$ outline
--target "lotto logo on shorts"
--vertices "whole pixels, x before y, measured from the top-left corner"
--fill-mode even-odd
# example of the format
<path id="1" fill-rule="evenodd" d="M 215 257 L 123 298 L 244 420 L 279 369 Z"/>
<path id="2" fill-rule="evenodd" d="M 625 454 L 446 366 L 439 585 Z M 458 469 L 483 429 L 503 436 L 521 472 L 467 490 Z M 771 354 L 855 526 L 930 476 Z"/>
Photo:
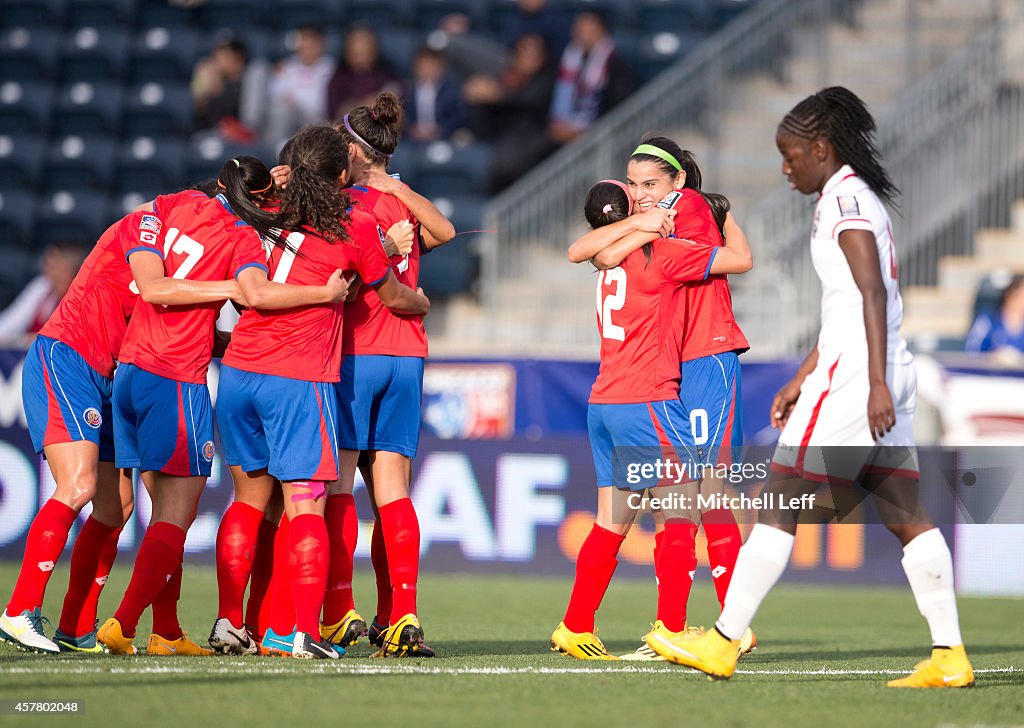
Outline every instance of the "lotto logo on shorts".
<path id="1" fill-rule="evenodd" d="M 202 454 L 203 458 L 207 461 L 212 461 L 214 453 L 214 443 L 211 441 L 206 441 L 202 448 Z"/>
<path id="2" fill-rule="evenodd" d="M 83 419 L 88 426 L 95 429 L 99 428 L 102 423 L 102 417 L 99 411 L 93 407 L 89 407 L 83 413 Z"/>
<path id="3" fill-rule="evenodd" d="M 156 233 L 160 232 L 161 226 L 161 221 L 155 215 L 143 215 L 140 222 L 140 230 L 148 230 Z"/>

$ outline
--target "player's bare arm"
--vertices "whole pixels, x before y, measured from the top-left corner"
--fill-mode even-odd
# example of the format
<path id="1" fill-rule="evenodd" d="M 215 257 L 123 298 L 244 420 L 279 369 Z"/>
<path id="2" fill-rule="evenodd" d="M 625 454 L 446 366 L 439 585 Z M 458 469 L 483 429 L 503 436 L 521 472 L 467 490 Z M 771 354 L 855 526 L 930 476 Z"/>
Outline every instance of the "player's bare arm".
<path id="1" fill-rule="evenodd" d="M 869 428 L 874 439 L 878 440 L 891 430 L 895 423 L 895 411 L 892 397 L 886 382 L 887 338 L 887 302 L 875 236 L 867 230 L 844 230 L 839 236 L 840 247 L 847 259 L 855 282 L 863 298 L 863 312 L 868 348 L 868 371 L 870 386 L 868 405 Z"/>
<path id="2" fill-rule="evenodd" d="M 292 285 L 270 281 L 262 269 L 250 266 L 238 274 L 238 284 L 243 298 L 249 307 L 263 309 L 277 309 L 342 302 L 347 296 L 349 284 L 342 274 L 342 270 L 335 270 L 323 286 Z"/>
<path id="3" fill-rule="evenodd" d="M 806 378 L 817 366 L 819 354 L 816 344 L 804 359 L 793 378 L 777 392 L 773 400 L 769 415 L 772 428 L 781 430 L 786 424 L 800 394 L 801 385 Z"/>
<path id="4" fill-rule="evenodd" d="M 368 174 L 366 180 L 367 185 L 398 198 L 421 223 L 424 245 L 428 250 L 441 246 L 455 237 L 456 233 L 455 227 L 432 202 L 415 191 L 408 184 L 375 170 L 371 170 Z"/>
<path id="5" fill-rule="evenodd" d="M 129 255 L 128 261 L 142 300 L 148 303 L 167 305 L 190 305 L 222 301 L 235 298 L 239 295 L 239 287 L 235 281 L 209 281 L 178 279 L 166 276 L 163 260 L 154 251 L 140 250 Z"/>
<path id="6" fill-rule="evenodd" d="M 612 224 L 588 231 L 574 242 L 569 248 L 568 255 L 569 262 L 578 263 L 590 260 L 609 245 L 632 233 L 641 231 L 667 237 L 674 231 L 675 210 L 665 210 L 661 208 L 653 208 L 645 212 L 634 215 Z M 644 243 L 640 242 L 637 247 Z"/>
<path id="7" fill-rule="evenodd" d="M 384 305 L 393 312 L 398 314 L 421 315 L 426 315 L 430 307 L 430 300 L 422 293 L 422 289 L 413 290 L 398 281 L 393 272 L 389 270 L 387 276 L 380 282 L 373 286 Z"/>

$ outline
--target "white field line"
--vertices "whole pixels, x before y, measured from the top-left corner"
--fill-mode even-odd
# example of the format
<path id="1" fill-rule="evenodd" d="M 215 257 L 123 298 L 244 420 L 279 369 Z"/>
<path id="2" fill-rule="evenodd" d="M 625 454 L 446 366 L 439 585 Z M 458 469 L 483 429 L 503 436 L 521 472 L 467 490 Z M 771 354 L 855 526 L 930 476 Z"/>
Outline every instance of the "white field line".
<path id="1" fill-rule="evenodd" d="M 0 674 L 20 675 L 43 674 L 64 674 L 75 675 L 98 674 L 236 674 L 243 672 L 258 674 L 301 674 L 311 672 L 368 675 L 479 675 L 502 676 L 509 675 L 598 674 L 621 673 L 627 674 L 670 675 L 680 671 L 661 667 L 641 667 L 637 666 L 606 668 L 498 667 L 451 667 L 385 664 L 339 664 L 333 661 L 319 661 L 290 666 L 243 660 L 200 659 L 189 658 L 186 665 L 158 665 L 143 663 L 131 666 L 111 665 L 72 665 L 65 662 L 50 663 L 46 658 L 40 658 L 39 664 L 0 668 Z M 796 676 L 895 676 L 909 674 L 910 670 L 880 669 L 835 669 L 824 667 L 814 670 L 787 669 L 735 670 L 737 675 Z M 1024 668 L 1006 667 L 974 670 L 976 675 L 1022 673 Z"/>

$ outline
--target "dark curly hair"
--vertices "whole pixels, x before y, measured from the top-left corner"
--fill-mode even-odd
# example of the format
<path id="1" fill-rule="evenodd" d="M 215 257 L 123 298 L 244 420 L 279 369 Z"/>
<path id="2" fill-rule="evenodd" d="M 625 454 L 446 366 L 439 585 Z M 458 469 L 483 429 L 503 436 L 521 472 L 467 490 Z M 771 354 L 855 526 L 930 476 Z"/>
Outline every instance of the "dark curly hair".
<path id="1" fill-rule="evenodd" d="M 304 128 L 291 139 L 282 150 L 280 162 L 289 166 L 291 171 L 287 187 L 281 194 L 279 211 L 276 216 L 276 227 L 292 231 L 307 229 L 315 232 L 329 242 L 340 242 L 348 239 L 347 224 L 349 220 L 350 200 L 340 187 L 340 177 L 350 169 L 347 146 L 341 133 L 330 125 L 312 125 Z"/>

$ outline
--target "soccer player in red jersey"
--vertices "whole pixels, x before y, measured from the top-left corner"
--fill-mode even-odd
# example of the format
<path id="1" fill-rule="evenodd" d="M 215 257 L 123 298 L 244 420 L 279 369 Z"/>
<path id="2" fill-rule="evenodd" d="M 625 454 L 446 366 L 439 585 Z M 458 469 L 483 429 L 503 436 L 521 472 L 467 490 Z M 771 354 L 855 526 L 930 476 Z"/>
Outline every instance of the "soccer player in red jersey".
<path id="1" fill-rule="evenodd" d="M 597 290 L 597 320 L 601 341 L 600 371 L 591 393 L 588 420 L 598 486 L 598 513 L 594 524 L 577 557 L 576 577 L 565 617 L 551 636 L 551 649 L 582 659 L 614 659 L 595 635 L 595 617 L 617 563 L 616 555 L 642 503 L 642 492 L 656 487 L 665 524 L 664 559 L 678 562 L 695 527 L 679 486 L 647 470 L 663 460 L 676 460 L 686 446 L 681 434 L 685 413 L 679 397 L 679 360 L 683 331 L 678 310 L 684 285 L 716 273 L 742 272 L 749 268 L 749 255 L 734 248 L 661 238 L 626 256 L 619 265 L 600 271 Z M 595 229 L 626 218 L 632 203 L 623 183 L 606 181 L 595 186 L 588 195 L 585 213 Z M 683 613 L 688 587 L 686 575 L 670 568 L 659 574 L 659 619 L 673 620 Z M 682 632 L 683 623 L 669 625 Z"/>
<path id="2" fill-rule="evenodd" d="M 325 520 L 326 482 L 338 479 L 335 384 L 341 371 L 342 302 L 274 311 L 246 310 L 235 328 L 222 365 L 217 415 L 226 457 L 236 479 L 236 500 L 231 509 L 243 509 L 250 543 L 254 542 L 276 479 L 282 483 L 289 532 L 290 578 L 295 614 L 291 654 L 295 657 L 333 659 L 339 655 L 320 634 L 319 621 L 324 600 L 330 554 Z M 339 269 L 360 275 L 366 290 L 375 290 L 381 305 L 400 313 L 422 315 L 430 308 L 427 298 L 399 282 L 380 243 L 377 224 L 371 215 L 351 205 L 341 186 L 348 180 L 348 149 L 338 131 L 329 126 L 313 126 L 300 131 L 288 144 L 292 173 L 280 200 L 279 226 L 293 231 L 284 236 L 286 248 L 270 248 L 269 264 L 273 281 L 310 285 Z M 245 572 L 230 591 L 221 579 L 221 610 L 209 642 L 221 651 L 236 650 L 248 641 L 241 628 L 241 598 L 248 576 Z"/>
<path id="3" fill-rule="evenodd" d="M 272 187 L 270 173 L 258 159 L 242 157 L 226 161 L 217 179 L 222 192 L 212 199 L 195 190 L 156 198 L 152 204 L 151 235 L 140 236 L 139 244 L 124 250 L 141 295 L 122 342 L 113 393 L 116 464 L 124 468 L 138 468 L 153 500 L 152 518 L 138 553 L 130 584 L 116 612 L 100 629 L 97 638 L 113 654 L 136 654 L 132 641 L 141 612 L 152 604 L 154 623 L 147 650 L 150 655 L 211 655 L 183 634 L 177 616 L 184 542 L 213 460 L 212 412 L 206 376 L 214 344 L 214 322 L 223 299 L 232 297 L 257 308 L 282 308 L 341 300 L 348 287 L 338 270 L 321 286 L 291 286 L 267 280 L 266 258 L 258 231 L 269 233 L 269 216 L 253 201 Z M 187 306 L 173 305 L 167 299 L 167 280 L 187 278 L 207 302 Z"/>
<path id="4" fill-rule="evenodd" d="M 23 396 L 28 424 L 37 451 L 45 454 L 56 485 L 54 495 L 44 504 L 28 533 L 22 569 L 11 599 L 0 622 L 0 637 L 31 650 L 47 653 L 62 651 L 98 652 L 103 649 L 96 644 L 96 611 L 98 599 L 116 555 L 119 532 L 134 508 L 131 474 L 114 467 L 113 417 L 111 411 L 112 379 L 118 353 L 139 294 L 124 253 L 159 233 L 160 219 L 148 212 L 134 212 L 110 226 L 99 239 L 60 304 L 28 352 L 23 373 Z M 71 526 L 82 507 L 91 501 L 94 509 L 75 539 L 68 590 L 57 631 L 52 642 L 42 633 L 40 611 L 47 581 L 63 549 Z M 170 279 L 163 282 L 162 299 L 166 304 L 181 305 L 208 300 L 194 281 Z"/>
<path id="5" fill-rule="evenodd" d="M 345 308 L 344 358 L 339 389 L 340 480 L 332 484 L 328 501 L 328 519 L 332 524 L 332 577 L 324 612 L 324 636 L 341 644 L 351 644 L 367 628 L 354 606 L 351 586 L 357 524 L 352 494 L 355 470 L 362 451 L 368 462 L 362 469 L 375 514 L 371 551 L 378 587 L 377 611 L 370 629 L 370 640 L 387 655 L 432 656 L 434 652 L 424 643 L 415 603 L 419 556 L 419 526 L 410 498 L 411 466 L 418 444 L 424 359 L 427 355 L 427 339 L 421 316 L 399 315 L 383 305 L 377 292 L 363 286 Z M 421 254 L 452 240 L 455 228 L 430 201 L 387 173 L 387 163 L 398 145 L 402 115 L 400 100 L 390 93 L 381 93 L 373 105 L 354 108 L 338 127 L 348 144 L 353 161 L 353 186 L 348 189 L 355 206 L 373 214 L 381 231 L 403 223 L 412 229 L 413 243 L 408 251 L 388 251 L 398 279 L 412 289 L 417 286 Z"/>

